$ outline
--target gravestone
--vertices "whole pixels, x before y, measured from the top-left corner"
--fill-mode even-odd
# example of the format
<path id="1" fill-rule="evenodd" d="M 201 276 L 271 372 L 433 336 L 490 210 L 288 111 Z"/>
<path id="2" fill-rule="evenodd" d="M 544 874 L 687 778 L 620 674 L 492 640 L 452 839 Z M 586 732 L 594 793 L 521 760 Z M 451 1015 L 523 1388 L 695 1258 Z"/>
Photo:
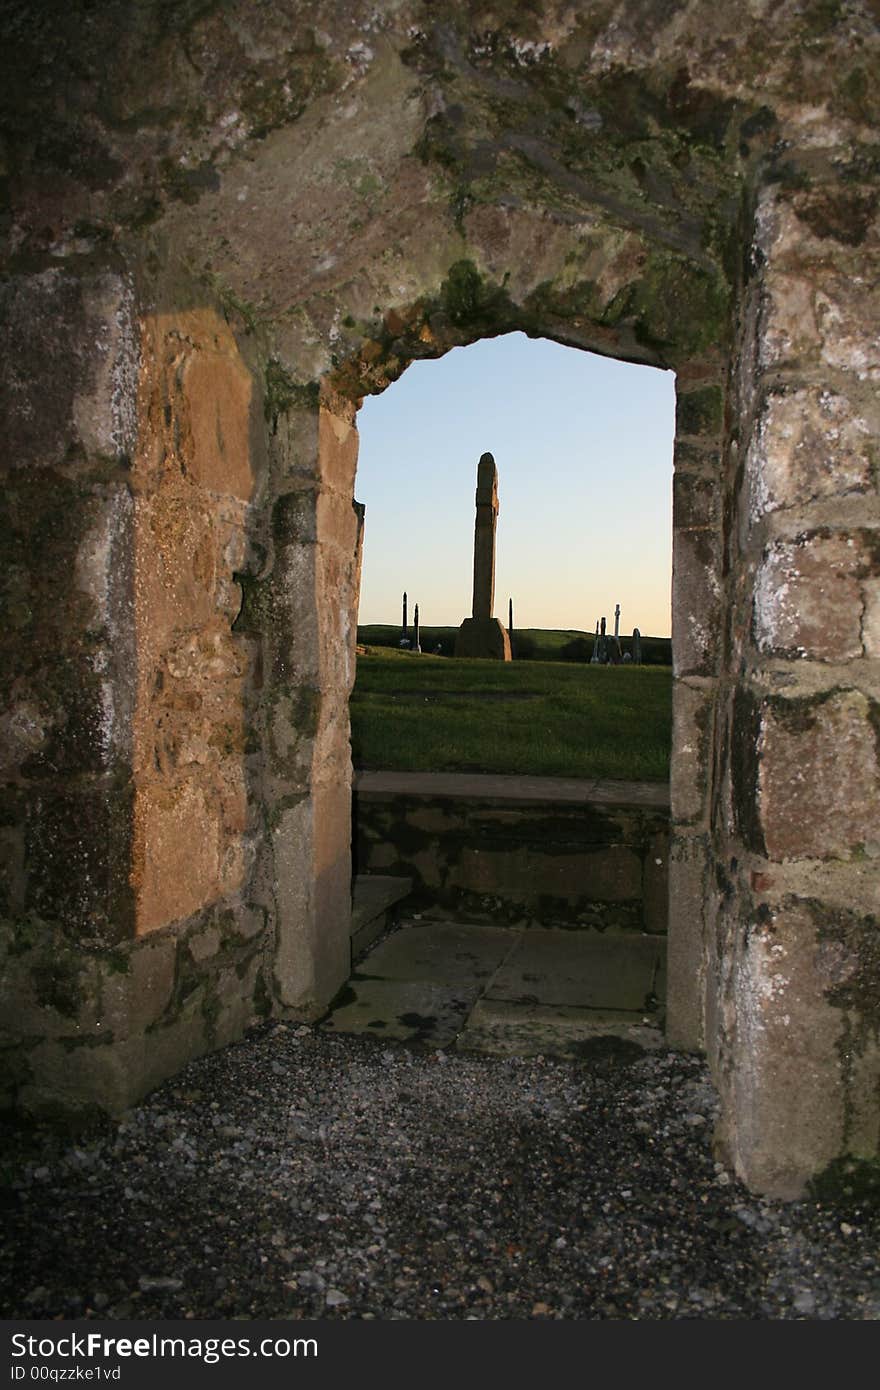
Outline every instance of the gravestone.
<path id="1" fill-rule="evenodd" d="M 641 634 L 639 628 L 634 628 L 632 636 L 632 659 L 634 663 L 638 665 L 642 664 Z"/>
<path id="2" fill-rule="evenodd" d="M 404 590 L 403 597 L 402 620 L 402 626 L 401 637 L 399 643 L 399 648 L 410 648 L 410 642 L 408 632 L 407 605 L 407 592 Z"/>
<path id="3" fill-rule="evenodd" d="M 456 638 L 455 657 L 511 659 L 510 641 L 507 631 L 493 615 L 495 572 L 495 537 L 499 504 L 496 466 L 492 453 L 484 453 L 479 460 L 476 493 L 472 617 L 463 621 Z"/>

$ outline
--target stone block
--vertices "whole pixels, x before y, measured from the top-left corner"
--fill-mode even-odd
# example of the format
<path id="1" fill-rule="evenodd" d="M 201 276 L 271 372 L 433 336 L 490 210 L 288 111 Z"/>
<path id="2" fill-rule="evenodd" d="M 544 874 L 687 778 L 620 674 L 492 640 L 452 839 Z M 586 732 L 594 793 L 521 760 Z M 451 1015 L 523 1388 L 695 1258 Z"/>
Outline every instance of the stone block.
<path id="1" fill-rule="evenodd" d="M 359 442 L 357 429 L 354 423 L 324 406 L 320 407 L 318 430 L 320 475 L 323 483 L 349 500 L 353 495 Z"/>
<path id="2" fill-rule="evenodd" d="M 676 439 L 683 436 L 707 436 L 713 439 L 720 431 L 723 419 L 724 394 L 721 385 L 706 385 L 690 391 L 680 391 L 676 398 Z"/>
<path id="3" fill-rule="evenodd" d="M 715 532 L 708 530 L 676 531 L 673 535 L 673 568 L 672 591 L 673 626 L 672 643 L 674 672 L 676 676 L 691 674 L 712 675 L 716 671 L 720 643 L 721 601 L 719 542 Z"/>
<path id="4" fill-rule="evenodd" d="M 714 710 L 715 691 L 702 686 L 692 686 L 681 680 L 676 680 L 673 690 L 673 754 L 670 770 L 671 811 L 673 820 L 678 823 L 691 823 L 699 821 L 706 812 L 707 790 L 709 783 L 709 759 Z"/>
<path id="5" fill-rule="evenodd" d="M 759 787 L 759 814 L 768 856 L 772 859 L 846 858 L 880 847 L 880 786 L 876 726 L 876 705 L 857 691 L 835 691 L 830 694 L 790 701 L 778 698 L 765 702 L 761 712 Z"/>
<path id="6" fill-rule="evenodd" d="M 762 923 L 752 921 L 747 932 L 731 922 L 727 935 L 733 957 L 729 965 L 728 1006 L 736 1020 L 735 1031 L 726 1040 L 726 1064 L 719 1075 L 725 1121 L 718 1139 L 738 1176 L 753 1190 L 788 1200 L 802 1196 L 806 1182 L 845 1149 L 846 1064 L 841 1049 L 845 1025 L 844 1013 L 828 1001 L 829 978 L 814 914 L 796 902 L 771 913 Z"/>
<path id="7" fill-rule="evenodd" d="M 860 581 L 872 561 L 863 533 L 805 533 L 792 541 L 776 541 L 765 553 L 756 577 L 753 613 L 753 636 L 760 652 L 830 661 L 846 661 L 862 655 L 862 609 Z"/>
<path id="8" fill-rule="evenodd" d="M 24 911 L 26 877 L 25 872 L 24 833 L 22 826 L 9 825 L 0 827 L 0 917 L 14 917 Z"/>
<path id="9" fill-rule="evenodd" d="M 863 594 L 865 606 L 862 627 L 862 634 L 865 656 L 872 658 L 880 657 L 880 578 L 870 578 L 863 584 Z"/>
<path id="10" fill-rule="evenodd" d="M 138 498 L 136 505 L 136 559 L 135 586 L 138 626 L 154 652 L 161 654 L 177 633 L 197 632 L 215 617 L 217 576 L 221 548 L 213 508 L 190 490 L 166 485 L 150 496 Z"/>
<path id="11" fill-rule="evenodd" d="M 350 785 L 318 787 L 277 812 L 273 835 L 277 919 L 274 970 L 277 990 L 282 1004 L 304 1017 L 317 1017 L 348 976 L 350 957 L 351 873 Z"/>
<path id="12" fill-rule="evenodd" d="M 254 997 L 257 980 L 263 965 L 262 954 L 258 951 L 247 961 L 236 968 L 219 971 L 211 981 L 210 1005 L 206 1009 L 208 1016 L 207 1035 L 212 1048 L 222 1047 L 238 1040 L 255 1021 Z"/>
<path id="13" fill-rule="evenodd" d="M 709 851 L 706 837 L 674 835 L 670 848 L 669 877 L 669 915 L 667 945 L 667 1038 L 670 1046 L 690 1051 L 700 1051 L 705 1044 L 704 1029 L 704 998 L 706 987 L 704 955 L 705 916 L 704 907 L 709 877 Z"/>
<path id="14" fill-rule="evenodd" d="M 676 468 L 673 477 L 673 524 L 675 528 L 684 530 L 716 527 L 720 523 L 721 489 L 718 479 L 696 475 Z"/>
<path id="15" fill-rule="evenodd" d="M 774 392 L 766 397 L 746 455 L 746 475 L 749 492 L 749 508 L 752 520 L 781 508 L 803 506 L 816 500 L 864 492 L 872 487 L 872 427 L 845 395 L 817 386 L 784 393 Z"/>
<path id="16" fill-rule="evenodd" d="M 220 847 L 225 840 L 221 806 L 215 795 L 197 777 L 188 777 L 170 785 L 157 784 L 138 787 L 135 798 L 132 881 L 137 899 L 137 932 L 143 934 L 189 917 L 222 895 Z"/>
<path id="17" fill-rule="evenodd" d="M 821 344 L 821 360 L 834 370 L 850 373 L 860 381 L 880 381 L 880 343 L 875 327 L 880 318 L 880 294 L 876 259 L 869 266 L 871 276 L 836 274 L 822 276 L 815 294 L 815 313 Z"/>
<path id="18" fill-rule="evenodd" d="M 531 929 L 520 934 L 484 992 L 487 1000 L 522 1000 L 531 997 L 546 1005 L 580 1006 L 602 1010 L 652 1012 L 663 993 L 665 941 L 633 933 L 601 938 L 591 933 Z"/>
<path id="19" fill-rule="evenodd" d="M 665 934 L 668 927 L 669 893 L 669 871 L 670 837 L 668 831 L 651 837 L 647 849 L 644 862 L 642 894 L 643 898 L 643 919 L 645 932 L 651 934 Z"/>
<path id="20" fill-rule="evenodd" d="M 10 467 L 49 468 L 74 455 L 131 456 L 136 435 L 135 403 L 139 342 L 133 290 L 126 277 L 103 270 L 76 277 L 59 268 L 9 279 L 0 288 L 3 373 L 0 389 L 0 432 L 5 442 L 5 464 Z"/>
<path id="21" fill-rule="evenodd" d="M 816 358 L 821 342 L 817 321 L 815 295 L 815 280 L 800 275 L 769 272 L 764 281 L 760 314 L 759 365 L 766 370 L 792 365 L 805 358 Z"/>
<path id="22" fill-rule="evenodd" d="M 90 485 L 56 473 L 20 470 L 7 482 L 0 505 L 0 532 L 3 536 L 4 562 L 0 583 L 3 591 L 4 624 L 0 639 L 0 667 L 10 690 L 1 718 L 4 765 L 22 770 L 29 781 L 106 770 L 130 752 L 130 709 L 134 683 L 134 643 L 131 628 L 131 499 L 125 481 Z"/>
<path id="23" fill-rule="evenodd" d="M 122 970 L 106 963 L 102 963 L 99 1018 L 103 1027 L 116 1041 L 137 1037 L 159 1020 L 171 1001 L 175 978 L 177 943 L 171 936 L 163 935 L 136 942 L 125 954 L 124 963 L 127 968 Z"/>
<path id="24" fill-rule="evenodd" d="M 0 930 L 0 1011 L 3 1029 L 10 1035 L 31 1045 L 35 1039 L 100 1039 L 102 1026 L 101 1003 L 101 960 L 87 953 L 46 924 L 26 921 L 2 923 Z"/>
<path id="25" fill-rule="evenodd" d="M 131 1045 L 122 1043 L 71 1048 L 68 1042 L 46 1038 L 28 1053 L 28 1079 L 17 1089 L 16 1102 L 21 1111 L 36 1118 L 76 1125 L 94 1119 L 98 1113 L 120 1114 L 149 1088 L 138 1089 L 138 1077 L 131 1065 Z"/>
<path id="26" fill-rule="evenodd" d="M 200 965 L 215 956 L 220 948 L 221 942 L 221 935 L 219 929 L 215 926 L 210 926 L 204 929 L 190 932 L 187 937 L 186 945 L 189 952 L 196 964 Z"/>
<path id="27" fill-rule="evenodd" d="M 69 931 L 84 940 L 119 941 L 134 935 L 134 900 L 130 878 L 133 811 L 131 789 L 88 788 L 35 794 L 29 799 L 25 840 L 26 879 L 25 908 L 45 918 L 64 921 Z"/>
<path id="28" fill-rule="evenodd" d="M 494 659 L 505 661 L 511 660 L 510 641 L 508 632 L 496 618 L 486 619 L 467 618 L 462 622 L 456 636 L 455 649 L 455 657 Z"/>
<path id="29" fill-rule="evenodd" d="M 642 889 L 642 864 L 638 853 L 624 846 L 611 845 L 587 854 L 544 853 L 520 845 L 508 850 L 464 847 L 458 862 L 450 869 L 449 882 L 459 888 L 479 894 L 496 895 L 519 902 L 536 904 L 542 895 L 574 902 L 585 899 L 607 902 L 620 902 L 640 898 Z"/>
<path id="30" fill-rule="evenodd" d="M 187 451 L 187 472 L 198 485 L 215 493 L 228 494 L 249 502 L 254 486 L 250 449 L 250 421 L 253 393 L 253 378 L 238 353 L 233 336 L 226 322 L 211 310 L 192 311 L 186 317 L 188 321 L 198 317 L 199 347 L 189 357 L 180 373 L 187 411 L 191 447 Z M 191 323 L 188 332 L 195 333 Z"/>

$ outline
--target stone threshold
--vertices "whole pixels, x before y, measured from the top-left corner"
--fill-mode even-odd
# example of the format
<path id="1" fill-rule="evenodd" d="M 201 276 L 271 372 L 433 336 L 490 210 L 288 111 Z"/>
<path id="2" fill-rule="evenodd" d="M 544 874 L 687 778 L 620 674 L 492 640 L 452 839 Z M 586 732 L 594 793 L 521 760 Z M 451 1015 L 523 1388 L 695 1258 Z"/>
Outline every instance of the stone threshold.
<path id="1" fill-rule="evenodd" d="M 669 783 L 633 782 L 598 779 L 583 779 L 473 773 L 372 771 L 362 770 L 354 773 L 354 789 L 362 798 L 398 796 L 543 804 L 595 804 L 668 810 L 670 806 Z"/>

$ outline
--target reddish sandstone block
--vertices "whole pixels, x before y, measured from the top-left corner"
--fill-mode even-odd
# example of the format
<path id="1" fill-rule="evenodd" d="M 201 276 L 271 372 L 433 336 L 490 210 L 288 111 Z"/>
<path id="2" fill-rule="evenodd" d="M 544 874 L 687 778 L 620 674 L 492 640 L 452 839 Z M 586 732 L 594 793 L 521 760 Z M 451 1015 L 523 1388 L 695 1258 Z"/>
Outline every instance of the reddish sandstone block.
<path id="1" fill-rule="evenodd" d="M 758 777 L 759 820 L 770 859 L 847 858 L 880 841 L 880 779 L 876 725 L 877 706 L 858 691 L 838 691 L 826 696 L 803 700 L 767 702 L 762 710 L 758 746 L 760 758 Z"/>

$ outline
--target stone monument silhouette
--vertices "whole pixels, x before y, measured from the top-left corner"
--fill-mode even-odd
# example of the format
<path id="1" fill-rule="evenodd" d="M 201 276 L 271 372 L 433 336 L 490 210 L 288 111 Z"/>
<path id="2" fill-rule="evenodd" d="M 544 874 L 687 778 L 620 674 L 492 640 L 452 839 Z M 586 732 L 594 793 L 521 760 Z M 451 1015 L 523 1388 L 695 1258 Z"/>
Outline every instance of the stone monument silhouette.
<path id="1" fill-rule="evenodd" d="M 495 536 L 499 505 L 496 464 L 492 453 L 484 453 L 479 460 L 477 477 L 472 616 L 463 621 L 456 638 L 455 653 L 456 657 L 492 658 L 509 661 L 511 654 L 509 635 L 501 623 L 493 616 L 495 573 Z"/>

